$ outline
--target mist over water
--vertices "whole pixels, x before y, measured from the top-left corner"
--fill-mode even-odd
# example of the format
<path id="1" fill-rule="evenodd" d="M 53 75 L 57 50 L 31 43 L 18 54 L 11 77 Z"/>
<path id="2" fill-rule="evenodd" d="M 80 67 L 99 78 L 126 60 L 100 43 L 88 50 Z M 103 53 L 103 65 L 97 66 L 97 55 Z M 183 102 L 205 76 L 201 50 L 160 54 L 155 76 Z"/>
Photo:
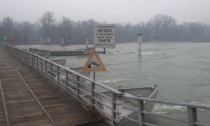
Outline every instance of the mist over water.
<path id="1" fill-rule="evenodd" d="M 158 85 L 159 89 L 158 98 L 156 99 L 179 102 L 193 103 L 210 106 L 210 92 L 209 94 L 210 86 L 210 56 L 209 58 L 210 50 L 210 43 L 196 43 L 188 42 L 180 43 L 161 42 L 157 43 L 143 43 L 142 47 L 141 54 L 138 54 L 138 47 L 137 43 L 121 44 L 117 44 L 115 49 L 107 49 L 107 54 L 100 54 L 100 57 L 105 65 L 107 70 L 106 72 L 102 72 L 96 73 L 96 80 L 106 85 L 116 88 L 120 86 L 126 87 L 140 87 Z M 175 106 L 159 105 L 159 104 L 155 106 L 154 111 L 158 113 L 173 115 L 183 118 L 188 117 L 183 113 L 186 113 L 186 109 L 179 106 Z M 50 57 L 53 58 L 67 58 L 66 67 L 80 67 L 84 65 L 88 58 L 88 56 L 75 56 L 71 57 Z M 63 49 L 59 46 L 47 45 L 48 46 L 37 45 L 36 48 L 56 49 L 58 50 Z M 203 120 L 207 120 L 210 114 L 209 112 L 204 112 L 200 115 Z M 155 118 L 155 122 L 158 124 L 168 125 L 169 123 Z M 84 45 L 77 46 L 65 47 L 65 49 L 82 48 L 86 46 Z M 19 46 L 22 47 L 27 48 L 30 46 Z M 96 49 L 101 51 L 103 49 Z"/>

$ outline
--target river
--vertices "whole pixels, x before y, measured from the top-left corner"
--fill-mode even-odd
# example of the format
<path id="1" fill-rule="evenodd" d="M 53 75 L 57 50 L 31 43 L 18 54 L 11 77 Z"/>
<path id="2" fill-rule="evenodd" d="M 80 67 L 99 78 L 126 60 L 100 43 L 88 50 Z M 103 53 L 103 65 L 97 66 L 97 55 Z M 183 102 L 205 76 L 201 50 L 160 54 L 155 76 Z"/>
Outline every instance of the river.
<path id="1" fill-rule="evenodd" d="M 96 80 L 106 85 L 116 88 L 120 86 L 127 87 L 140 87 L 157 85 L 159 88 L 159 93 L 157 99 L 170 101 L 190 103 L 194 103 L 202 105 L 206 105 L 210 106 L 210 60 L 210 43 L 177 42 L 150 42 L 142 44 L 141 53 L 138 53 L 138 47 L 137 43 L 129 43 L 117 44 L 115 49 L 107 49 L 107 54 L 100 54 L 100 57 L 105 65 L 107 72 L 100 72 L 96 73 Z M 185 118 L 187 109 L 178 106 L 156 105 L 154 109 L 155 112 L 171 115 L 174 115 L 178 117 Z M 30 47 L 43 49 L 54 50 L 68 50 L 73 49 L 84 48 L 86 45 L 79 45 L 67 46 L 63 47 L 56 45 L 21 45 L 20 48 L 26 48 Z M 84 65 L 88 58 L 88 56 L 69 56 L 67 57 L 51 57 L 52 59 L 59 58 L 66 58 L 67 60 L 66 67 L 80 67 Z M 161 119 L 152 119 L 156 124 L 165 126 L 172 125 L 176 126 L 177 124 L 170 123 L 166 122 Z M 201 114 L 201 119 L 205 121 L 209 119 L 210 112 L 202 112 L 205 114 Z M 103 49 L 96 49 L 101 51 Z M 183 124 L 179 124 L 180 126 Z"/>

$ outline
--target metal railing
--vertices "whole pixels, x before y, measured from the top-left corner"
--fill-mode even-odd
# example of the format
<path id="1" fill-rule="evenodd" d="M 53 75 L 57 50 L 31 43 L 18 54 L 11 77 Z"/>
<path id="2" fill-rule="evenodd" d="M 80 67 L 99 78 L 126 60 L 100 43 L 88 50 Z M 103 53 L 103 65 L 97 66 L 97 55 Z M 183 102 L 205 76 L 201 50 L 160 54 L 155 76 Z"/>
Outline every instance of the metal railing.
<path id="1" fill-rule="evenodd" d="M 53 80 L 56 84 L 58 86 L 64 91 L 70 93 L 72 96 L 83 104 L 88 106 L 88 109 L 93 109 L 99 113 L 110 125 L 125 125 L 129 124 L 141 126 L 157 126 L 157 124 L 152 123 L 145 120 L 146 116 L 152 116 L 186 124 L 189 126 L 210 126 L 210 122 L 208 123 L 204 123 L 198 120 L 198 110 L 202 110 L 209 111 L 210 107 L 209 106 L 197 105 L 181 103 L 170 102 L 157 100 L 150 98 L 138 97 L 123 93 L 110 87 L 106 86 L 91 79 L 75 71 L 55 63 L 38 55 L 34 54 L 30 52 L 15 48 L 9 45 L 5 45 L 5 47 L 10 53 L 14 55 L 21 60 L 27 63 L 35 69 L 41 73 L 49 79 Z M 147 102 L 157 104 L 169 105 L 176 106 L 181 106 L 187 109 L 187 115 L 186 119 L 180 119 L 176 117 L 172 117 L 169 115 L 160 114 L 152 112 L 146 110 L 147 104 L 144 103 Z M 136 112 L 136 116 L 128 117 L 130 116 L 123 116 L 121 111 L 119 111 L 119 107 L 122 103 L 119 103 L 119 99 L 123 99 L 132 100 L 136 102 L 136 107 L 131 111 Z M 109 95 L 104 94 L 103 92 L 110 92 Z M 123 120 L 127 120 L 126 122 Z"/>
<path id="2" fill-rule="evenodd" d="M 131 118 L 127 117 L 126 118 L 131 121 L 136 123 L 140 126 L 158 126 L 158 125 L 150 123 L 145 121 L 145 116 L 152 116 L 165 119 L 176 122 L 182 123 L 189 126 L 210 126 L 210 120 L 208 123 L 204 123 L 198 120 L 198 110 L 207 111 L 209 111 L 210 112 L 210 107 L 208 106 L 192 104 L 184 103 L 171 102 L 163 101 L 158 100 L 139 97 L 136 97 L 123 95 L 123 97 L 134 100 L 136 100 L 138 104 L 138 110 L 137 108 L 138 114 L 138 119 L 135 120 Z M 144 102 L 146 101 L 147 102 L 151 102 L 157 104 L 169 105 L 174 106 L 179 106 L 185 108 L 186 108 L 187 112 L 187 119 L 180 118 L 174 117 L 168 115 L 158 114 L 159 113 L 145 111 L 145 106 Z M 210 117 L 210 113 L 209 114 Z"/>
<path id="3" fill-rule="evenodd" d="M 60 65 L 42 57 L 38 55 L 25 50 L 22 50 L 14 47 L 10 45 L 4 44 L 4 48 L 11 54 L 20 60 L 26 63 L 32 67 L 43 75 L 48 79 L 54 82 L 55 82 L 56 86 L 60 88 L 61 90 L 71 94 L 77 100 L 82 103 L 82 106 L 86 105 L 87 109 L 97 111 L 104 118 L 106 118 L 106 121 L 112 125 L 117 125 L 119 122 L 118 117 L 117 104 L 117 100 L 122 94 L 121 92 L 105 85 L 99 83 L 75 71 Z M 104 92 L 111 92 L 111 97 L 108 96 L 101 93 L 103 91 Z M 107 100 L 103 101 L 99 98 L 95 96 L 96 94 L 101 96 Z M 101 106 L 106 106 L 108 112 L 103 112 Z M 108 102 L 111 104 L 106 104 Z"/>

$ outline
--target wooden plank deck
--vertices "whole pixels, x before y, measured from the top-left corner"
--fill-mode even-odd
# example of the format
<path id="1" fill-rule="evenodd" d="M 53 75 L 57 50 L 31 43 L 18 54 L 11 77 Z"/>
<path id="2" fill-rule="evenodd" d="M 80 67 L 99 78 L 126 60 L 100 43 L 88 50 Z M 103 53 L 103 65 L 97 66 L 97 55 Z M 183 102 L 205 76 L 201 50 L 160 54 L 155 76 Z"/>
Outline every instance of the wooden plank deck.
<path id="1" fill-rule="evenodd" d="M 5 94 L 0 96 L 0 126 L 8 126 L 6 119 L 5 112 L 5 108 L 3 104 L 4 100 L 3 101 L 2 96 L 5 100 L 6 108 L 8 112 L 9 122 L 11 126 L 54 126 L 52 125 L 61 126 L 69 126 L 82 125 L 92 123 L 98 121 L 94 116 L 74 102 L 71 101 L 65 97 L 54 87 L 46 81 L 39 75 L 34 72 L 31 68 L 26 65 L 24 65 L 18 61 L 0 47 L 0 83 L 2 87 L 2 92 L 0 89 L 0 94 Z"/>

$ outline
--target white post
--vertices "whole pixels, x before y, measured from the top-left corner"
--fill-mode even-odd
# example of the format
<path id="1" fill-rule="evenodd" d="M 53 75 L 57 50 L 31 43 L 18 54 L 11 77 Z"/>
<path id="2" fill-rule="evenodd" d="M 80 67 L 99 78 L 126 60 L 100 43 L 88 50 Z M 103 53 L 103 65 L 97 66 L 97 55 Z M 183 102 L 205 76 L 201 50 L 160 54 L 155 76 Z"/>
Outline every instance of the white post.
<path id="1" fill-rule="evenodd" d="M 140 32 L 138 35 L 138 53 L 141 53 L 141 49 L 142 41 L 142 34 Z"/>
<path id="2" fill-rule="evenodd" d="M 62 37 L 61 41 L 61 45 L 64 46 L 64 39 Z"/>
<path id="3" fill-rule="evenodd" d="M 4 40 L 5 43 L 7 39 L 7 38 L 5 35 Z"/>
<path id="4" fill-rule="evenodd" d="M 48 44 L 50 44 L 50 38 L 46 39 L 48 40 Z"/>
<path id="5" fill-rule="evenodd" d="M 89 41 L 88 37 L 87 36 L 86 39 L 86 49 L 90 48 L 88 47 Z"/>

